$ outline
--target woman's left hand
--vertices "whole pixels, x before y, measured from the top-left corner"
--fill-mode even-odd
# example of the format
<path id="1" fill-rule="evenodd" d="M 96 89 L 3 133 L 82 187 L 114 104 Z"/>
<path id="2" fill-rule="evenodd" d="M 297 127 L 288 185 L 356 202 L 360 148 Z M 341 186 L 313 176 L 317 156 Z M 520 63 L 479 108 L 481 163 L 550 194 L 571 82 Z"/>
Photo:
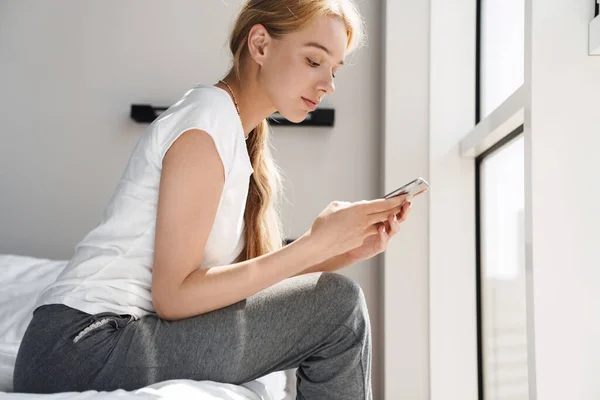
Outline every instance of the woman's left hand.
<path id="1" fill-rule="evenodd" d="M 406 220 L 410 212 L 411 202 L 406 202 L 402 207 L 401 211 L 397 214 L 391 214 L 385 222 L 380 223 L 378 233 L 370 236 L 365 239 L 362 245 L 345 253 L 349 260 L 354 263 L 360 261 L 365 260 L 385 251 L 391 238 L 399 232 L 400 224 Z"/>

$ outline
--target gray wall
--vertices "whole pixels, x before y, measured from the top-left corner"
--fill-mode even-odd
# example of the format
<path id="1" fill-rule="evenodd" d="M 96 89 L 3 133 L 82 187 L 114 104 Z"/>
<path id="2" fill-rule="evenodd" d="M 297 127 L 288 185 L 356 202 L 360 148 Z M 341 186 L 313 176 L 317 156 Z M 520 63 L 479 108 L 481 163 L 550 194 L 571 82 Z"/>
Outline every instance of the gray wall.
<path id="1" fill-rule="evenodd" d="M 213 82 L 222 76 L 230 64 L 226 40 L 239 0 L 218 0 L 165 2 L 153 0 L 87 2 L 62 0 L 50 2 L 26 0 L 4 0 L 0 4 L 0 118 L 2 125 L 0 155 L 0 252 L 58 259 L 70 259 L 75 245 L 97 222 L 113 191 L 134 146 L 145 127 L 130 120 L 128 115 L 130 103 L 146 102 L 156 105 L 169 105 L 197 82 Z M 274 128 L 274 156 L 286 175 L 284 218 L 290 237 L 296 237 L 308 229 L 316 216 L 332 200 L 354 201 L 383 195 L 380 185 L 380 42 L 381 2 L 364 0 L 358 2 L 369 29 L 369 45 L 351 58 L 353 65 L 341 69 L 336 80 L 337 91 L 324 105 L 336 107 L 336 128 Z M 374 354 L 373 383 L 377 400 L 381 389 L 382 322 L 380 312 L 380 258 L 346 268 L 343 273 L 356 279 L 364 289 L 372 319 Z"/>

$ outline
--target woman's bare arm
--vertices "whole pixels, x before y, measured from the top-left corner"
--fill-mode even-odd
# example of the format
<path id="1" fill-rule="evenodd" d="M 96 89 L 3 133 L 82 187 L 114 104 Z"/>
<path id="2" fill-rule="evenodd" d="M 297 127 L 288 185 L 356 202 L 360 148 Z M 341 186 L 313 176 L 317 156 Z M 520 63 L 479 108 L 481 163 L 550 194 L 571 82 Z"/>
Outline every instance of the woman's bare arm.
<path id="1" fill-rule="evenodd" d="M 154 261 L 152 281 L 152 299 L 155 310 L 161 318 L 169 320 L 181 319 L 215 310 L 238 302 L 282 280 L 295 275 L 326 260 L 326 251 L 313 241 L 309 232 L 290 244 L 277 251 L 239 263 L 203 269 L 199 269 L 204 249 L 214 221 L 224 184 L 224 169 L 212 138 L 208 133 L 198 130 L 190 130 L 181 135 L 170 148 L 164 158 L 159 194 L 155 239 Z"/>
<path id="2" fill-rule="evenodd" d="M 320 263 L 314 265 L 298 273 L 294 274 L 294 276 L 297 276 L 309 273 L 320 272 L 334 272 L 338 270 L 342 269 L 354 263 L 346 254 L 340 254 L 330 258 Z"/>

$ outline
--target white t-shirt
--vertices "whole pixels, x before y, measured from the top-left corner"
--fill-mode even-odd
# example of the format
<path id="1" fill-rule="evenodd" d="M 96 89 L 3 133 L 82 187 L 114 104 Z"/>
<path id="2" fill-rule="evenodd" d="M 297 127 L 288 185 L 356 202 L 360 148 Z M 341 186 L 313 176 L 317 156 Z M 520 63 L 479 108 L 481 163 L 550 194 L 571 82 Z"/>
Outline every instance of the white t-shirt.
<path id="1" fill-rule="evenodd" d="M 205 247 L 200 268 L 231 264 L 240 254 L 246 241 L 242 235 L 244 228 L 244 215 L 250 176 L 254 171 L 247 151 L 244 132 L 234 104 L 226 91 L 214 86 L 200 84 L 187 91 L 180 100 L 159 116 L 148 128 L 137 144 L 113 195 L 98 224 L 76 245 L 74 255 L 54 283 L 45 288 L 37 298 L 35 307 L 45 304 L 59 303 L 92 314 L 109 311 L 121 314 L 130 314 L 138 318 L 155 311 L 152 304 L 151 285 L 157 204 L 163 157 L 174 141 L 184 132 L 190 129 L 198 129 L 208 132 L 214 141 L 224 167 L 225 181 L 215 220 Z"/>

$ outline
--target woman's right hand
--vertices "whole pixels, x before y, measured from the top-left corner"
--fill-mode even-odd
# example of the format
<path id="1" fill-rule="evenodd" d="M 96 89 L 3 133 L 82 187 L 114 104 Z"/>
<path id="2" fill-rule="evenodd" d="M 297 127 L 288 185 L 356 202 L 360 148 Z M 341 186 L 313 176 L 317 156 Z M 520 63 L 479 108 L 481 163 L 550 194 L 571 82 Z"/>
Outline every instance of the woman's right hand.
<path id="1" fill-rule="evenodd" d="M 387 199 L 379 199 L 368 201 L 351 202 L 333 201 L 318 216 L 307 233 L 324 252 L 328 258 L 344 253 L 361 245 L 366 237 L 376 234 L 381 223 L 387 220 L 390 215 L 399 213 L 406 199 L 405 194 Z"/>

